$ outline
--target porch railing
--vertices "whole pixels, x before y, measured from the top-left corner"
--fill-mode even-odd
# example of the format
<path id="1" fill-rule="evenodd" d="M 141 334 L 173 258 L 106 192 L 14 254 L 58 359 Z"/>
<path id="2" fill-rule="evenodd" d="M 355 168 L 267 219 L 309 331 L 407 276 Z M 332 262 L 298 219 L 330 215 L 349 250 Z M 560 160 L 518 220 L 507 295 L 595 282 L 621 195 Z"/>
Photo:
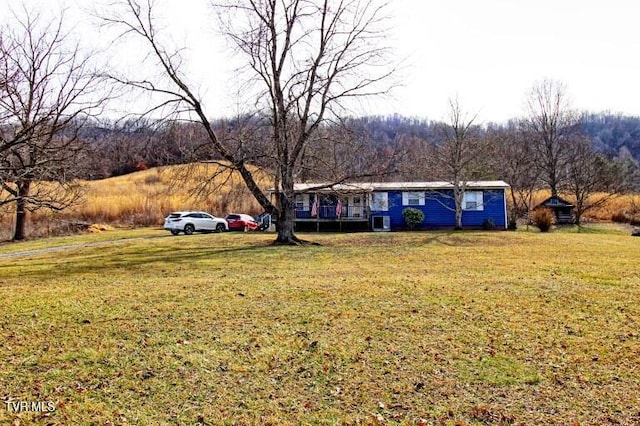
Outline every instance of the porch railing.
<path id="1" fill-rule="evenodd" d="M 335 205 L 325 206 L 327 205 L 321 205 L 318 209 L 318 215 L 312 216 L 311 208 L 306 210 L 296 209 L 296 219 L 338 219 L 337 211 Z M 343 206 L 340 216 L 340 219 L 350 220 L 367 219 L 367 215 L 365 207 L 361 206 Z"/>

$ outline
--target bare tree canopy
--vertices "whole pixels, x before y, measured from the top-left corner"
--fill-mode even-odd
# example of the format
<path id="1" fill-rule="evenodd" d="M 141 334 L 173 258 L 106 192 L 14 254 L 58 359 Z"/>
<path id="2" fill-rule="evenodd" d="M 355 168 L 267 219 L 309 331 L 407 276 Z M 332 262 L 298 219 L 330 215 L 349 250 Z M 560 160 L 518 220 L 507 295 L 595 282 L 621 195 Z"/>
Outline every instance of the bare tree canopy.
<path id="1" fill-rule="evenodd" d="M 97 114 L 108 96 L 100 79 L 91 66 L 91 57 L 82 55 L 78 45 L 72 43 L 69 35 L 64 28 L 64 16 L 54 20 L 47 19 L 32 11 L 24 9 L 22 15 L 16 15 L 13 27 L 2 27 L 0 36 L 0 186 L 3 191 L 0 204 L 16 203 L 16 223 L 14 239 L 23 239 L 26 212 L 40 208 L 63 209 L 78 198 L 78 193 L 73 181 L 77 169 L 76 156 L 81 148 L 77 138 L 77 131 L 92 114 Z"/>
<path id="2" fill-rule="evenodd" d="M 540 169 L 540 178 L 549 188 L 553 196 L 557 196 L 566 177 L 565 172 L 568 159 L 567 151 L 571 141 L 571 137 L 576 131 L 580 122 L 580 118 L 570 107 L 569 99 L 565 85 L 559 81 L 549 80 L 544 80 L 535 84 L 531 90 L 528 100 L 529 117 L 525 122 L 528 131 L 534 139 L 534 146 L 537 164 Z"/>
<path id="3" fill-rule="evenodd" d="M 540 170 L 536 164 L 536 158 L 533 143 L 535 139 L 526 131 L 527 127 L 519 122 L 512 121 L 503 128 L 491 129 L 490 136 L 493 140 L 493 162 L 496 173 L 504 179 L 511 186 L 510 195 L 509 229 L 516 229 L 518 215 L 528 215 L 532 207 L 533 196 L 539 185 L 539 176 Z"/>
<path id="4" fill-rule="evenodd" d="M 213 129 L 198 96 L 180 70 L 181 61 L 178 52 L 169 52 L 159 39 L 151 1 L 123 0 L 101 15 L 104 21 L 121 29 L 123 35 L 134 35 L 143 39 L 170 81 L 169 85 L 143 80 L 112 76 L 119 82 L 163 97 L 163 101 L 153 109 L 172 107 L 174 113 L 195 119 L 205 128 L 211 148 L 230 169 L 239 172 L 248 188 L 262 207 L 275 217 L 279 243 L 295 243 L 299 241 L 294 234 L 295 207 L 294 182 L 300 173 L 310 145 L 324 141 L 317 133 L 327 120 L 336 120 L 344 114 L 350 100 L 381 94 L 390 89 L 388 81 L 395 70 L 389 66 L 389 52 L 385 47 L 386 4 L 375 1 L 347 0 L 338 2 L 315 0 L 241 0 L 213 4 L 224 33 L 235 47 L 245 66 L 239 73 L 246 84 L 244 92 L 251 96 L 251 109 L 267 129 L 268 144 L 242 139 L 221 137 Z M 260 156 L 273 176 L 275 199 L 270 198 L 267 189 L 259 186 L 249 163 Z M 344 180 L 349 176 L 338 176 L 336 181 Z M 247 145 L 255 148 L 247 151 Z M 250 132 L 245 137 L 254 137 Z"/>
<path id="5" fill-rule="evenodd" d="M 573 140 L 568 150 L 571 160 L 567 166 L 567 180 L 565 188 L 575 202 L 575 223 L 580 226 L 584 213 L 590 210 L 603 205 L 610 199 L 618 196 L 624 192 L 629 184 L 629 171 L 627 165 L 622 161 L 610 161 L 603 155 L 594 151 L 589 140 L 582 136 Z"/>
<path id="6" fill-rule="evenodd" d="M 464 110 L 458 98 L 449 99 L 449 117 L 447 122 L 441 123 L 440 128 L 443 140 L 440 144 L 434 143 L 429 151 L 430 157 L 425 164 L 431 163 L 431 167 L 435 170 L 438 177 L 451 183 L 453 188 L 453 210 L 455 214 L 456 229 L 462 229 L 462 216 L 464 196 L 469 181 L 482 178 L 486 171 L 483 161 L 488 149 L 489 139 L 481 136 L 476 120 L 478 116 L 470 114 Z M 441 198 L 443 194 L 438 194 L 437 200 Z M 451 207 L 443 204 L 446 208 L 451 209 Z"/>

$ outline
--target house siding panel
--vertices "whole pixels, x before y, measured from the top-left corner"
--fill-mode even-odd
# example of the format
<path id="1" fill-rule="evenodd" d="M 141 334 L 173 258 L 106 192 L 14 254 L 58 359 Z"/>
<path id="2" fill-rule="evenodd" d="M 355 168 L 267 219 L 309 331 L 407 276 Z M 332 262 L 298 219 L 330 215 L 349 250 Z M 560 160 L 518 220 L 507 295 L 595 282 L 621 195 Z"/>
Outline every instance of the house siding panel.
<path id="1" fill-rule="evenodd" d="M 410 207 L 422 210 L 426 217 L 421 227 L 425 229 L 434 228 L 447 228 L 455 226 L 453 191 L 443 191 L 439 193 L 427 193 L 424 206 L 407 206 L 403 205 L 402 191 L 388 191 L 389 211 L 371 211 L 372 216 L 382 215 L 390 217 L 391 229 L 405 229 L 405 224 L 402 212 L 405 208 Z M 462 217 L 463 227 L 481 227 L 486 219 L 492 219 L 496 227 L 506 227 L 504 196 L 504 190 L 484 190 L 484 203 L 482 211 L 463 211 Z"/>
<path id="2" fill-rule="evenodd" d="M 505 227 L 506 225 L 504 197 L 504 191 L 484 190 L 484 203 L 482 211 L 464 211 L 462 217 L 464 226 L 478 227 L 482 226 L 485 220 L 492 219 L 496 227 Z"/>

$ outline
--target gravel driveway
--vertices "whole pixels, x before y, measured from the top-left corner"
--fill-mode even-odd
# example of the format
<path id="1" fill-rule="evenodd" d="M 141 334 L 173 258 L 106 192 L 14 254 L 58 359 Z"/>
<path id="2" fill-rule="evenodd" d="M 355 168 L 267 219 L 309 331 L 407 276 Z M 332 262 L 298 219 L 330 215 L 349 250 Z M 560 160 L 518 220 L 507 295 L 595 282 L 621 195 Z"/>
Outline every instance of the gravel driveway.
<path id="1" fill-rule="evenodd" d="M 152 236 L 131 238 L 114 240 L 89 243 L 76 244 L 31 250 L 26 250 L 7 253 L 0 253 L 0 260 L 2 259 L 26 256 L 43 254 L 56 252 L 75 249 L 92 247 L 105 246 L 128 242 L 145 239 L 164 238 L 171 237 L 171 235 L 159 235 L 157 236 Z"/>

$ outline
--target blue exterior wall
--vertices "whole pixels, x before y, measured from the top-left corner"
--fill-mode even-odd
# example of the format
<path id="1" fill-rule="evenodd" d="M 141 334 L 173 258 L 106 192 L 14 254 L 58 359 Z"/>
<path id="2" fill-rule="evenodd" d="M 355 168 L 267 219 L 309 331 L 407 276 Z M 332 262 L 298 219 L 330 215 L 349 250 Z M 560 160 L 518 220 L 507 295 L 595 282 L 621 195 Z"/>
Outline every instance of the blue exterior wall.
<path id="1" fill-rule="evenodd" d="M 425 206 L 403 206 L 402 201 L 402 191 L 388 191 L 388 211 L 371 211 L 371 216 L 389 216 L 391 229 L 402 229 L 406 227 L 402 213 L 405 208 L 410 207 L 422 210 L 425 216 L 425 220 L 421 225 L 421 229 L 438 228 L 453 228 L 455 224 L 455 214 L 453 196 L 453 191 L 443 191 L 439 194 L 429 192 L 425 198 Z M 497 190 L 483 190 L 483 210 L 479 211 L 462 210 L 462 227 L 481 227 L 486 219 L 492 219 L 497 228 L 506 228 L 506 215 L 504 189 Z"/>

